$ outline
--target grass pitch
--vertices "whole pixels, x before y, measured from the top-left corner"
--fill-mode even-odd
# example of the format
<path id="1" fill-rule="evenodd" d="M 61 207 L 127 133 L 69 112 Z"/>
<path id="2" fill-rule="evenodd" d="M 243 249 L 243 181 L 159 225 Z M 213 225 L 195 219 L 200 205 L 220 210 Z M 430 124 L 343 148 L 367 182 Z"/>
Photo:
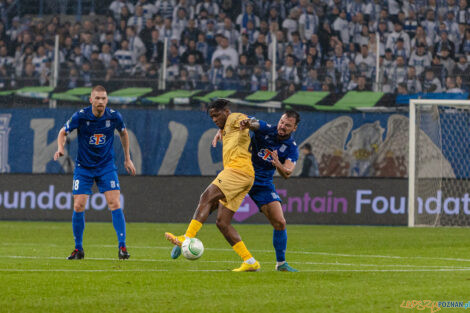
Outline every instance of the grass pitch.
<path id="1" fill-rule="evenodd" d="M 425 228 L 330 226 L 306 226 L 288 225 L 288 261 L 299 273 L 274 272 L 275 256 L 272 246 L 272 228 L 268 225 L 235 225 L 254 257 L 260 261 L 262 267 L 259 273 L 234 273 L 230 271 L 242 262 L 225 241 L 214 224 L 205 224 L 197 237 L 203 241 L 206 251 L 198 261 L 188 261 L 181 256 L 178 260 L 170 260 L 171 247 L 163 238 L 164 231 L 183 233 L 187 224 L 173 224 L 127 223 L 128 247 L 132 258 L 124 261 L 117 260 L 116 237 L 111 223 L 87 223 L 84 236 L 85 260 L 69 261 L 64 259 L 73 249 L 71 223 L 47 222 L 0 222 L 0 312 L 253 312 L 432 312 L 428 307 L 424 311 L 399 307 L 404 300 L 469 301 L 470 259 L 470 230 L 462 228 Z M 465 311 L 453 308 L 450 312 Z"/>

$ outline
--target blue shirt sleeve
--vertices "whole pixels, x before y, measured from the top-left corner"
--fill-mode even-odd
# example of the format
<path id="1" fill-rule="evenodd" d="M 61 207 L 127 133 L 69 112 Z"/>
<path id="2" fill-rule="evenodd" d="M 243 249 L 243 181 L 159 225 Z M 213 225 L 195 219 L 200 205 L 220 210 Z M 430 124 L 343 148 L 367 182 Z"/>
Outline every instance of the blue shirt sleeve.
<path id="1" fill-rule="evenodd" d="M 259 132 L 264 134 L 270 131 L 273 127 L 273 126 L 265 122 L 266 121 L 259 120 L 260 128 L 255 132 Z"/>
<path id="2" fill-rule="evenodd" d="M 64 126 L 66 134 L 68 134 L 73 131 L 73 130 L 78 128 L 79 124 L 79 113 L 77 112 L 72 115 L 72 116 L 65 124 Z"/>
<path id="3" fill-rule="evenodd" d="M 299 155 L 298 149 L 296 144 L 294 141 L 290 147 L 289 153 L 286 159 L 287 159 L 294 163 L 297 162 Z"/>
<path id="4" fill-rule="evenodd" d="M 121 114 L 118 112 L 116 112 L 116 124 L 115 128 L 120 132 L 122 132 L 126 127 Z"/>

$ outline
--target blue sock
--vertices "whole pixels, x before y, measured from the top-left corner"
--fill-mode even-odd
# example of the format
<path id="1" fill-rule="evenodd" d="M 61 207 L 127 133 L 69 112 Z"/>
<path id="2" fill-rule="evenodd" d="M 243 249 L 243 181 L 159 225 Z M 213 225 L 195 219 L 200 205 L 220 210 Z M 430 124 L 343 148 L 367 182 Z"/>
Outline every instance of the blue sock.
<path id="1" fill-rule="evenodd" d="M 273 245 L 275 249 L 277 262 L 281 262 L 285 261 L 285 254 L 287 246 L 287 234 L 286 230 L 274 230 L 273 233 Z"/>
<path id="2" fill-rule="evenodd" d="M 82 242 L 83 240 L 83 234 L 85 226 L 85 212 L 75 212 L 74 210 L 72 218 L 73 233 L 75 242 L 75 248 L 79 250 L 83 250 Z"/>
<path id="3" fill-rule="evenodd" d="M 125 218 L 123 212 L 123 211 L 120 207 L 119 209 L 112 211 L 112 215 L 113 225 L 114 226 L 119 244 L 119 248 L 124 247 L 127 245 L 125 244 L 126 238 L 126 231 Z"/>

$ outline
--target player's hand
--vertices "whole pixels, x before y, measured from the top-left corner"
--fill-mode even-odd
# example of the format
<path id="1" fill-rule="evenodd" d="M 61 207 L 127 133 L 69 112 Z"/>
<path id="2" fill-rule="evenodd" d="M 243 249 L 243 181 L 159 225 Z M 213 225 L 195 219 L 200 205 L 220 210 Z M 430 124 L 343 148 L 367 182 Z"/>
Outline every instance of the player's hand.
<path id="1" fill-rule="evenodd" d="M 212 147 L 216 148 L 217 142 L 222 140 L 222 131 L 219 129 L 214 137 L 212 141 Z"/>
<path id="2" fill-rule="evenodd" d="M 250 125 L 251 119 L 245 119 L 241 121 L 240 122 L 240 130 L 243 130 L 250 127 Z"/>
<path id="3" fill-rule="evenodd" d="M 273 166 L 278 167 L 283 165 L 280 163 L 278 155 L 277 150 L 274 150 L 271 155 L 272 159 L 273 159 L 271 163 L 272 163 Z"/>
<path id="4" fill-rule="evenodd" d="M 134 165 L 132 161 L 132 160 L 128 159 L 130 160 L 125 160 L 124 165 L 126 170 L 130 175 L 135 176 L 136 172 L 135 166 Z"/>
<path id="5" fill-rule="evenodd" d="M 55 152 L 54 157 L 54 161 L 57 161 L 60 157 L 64 156 L 64 152 L 63 150 L 59 150 Z"/>

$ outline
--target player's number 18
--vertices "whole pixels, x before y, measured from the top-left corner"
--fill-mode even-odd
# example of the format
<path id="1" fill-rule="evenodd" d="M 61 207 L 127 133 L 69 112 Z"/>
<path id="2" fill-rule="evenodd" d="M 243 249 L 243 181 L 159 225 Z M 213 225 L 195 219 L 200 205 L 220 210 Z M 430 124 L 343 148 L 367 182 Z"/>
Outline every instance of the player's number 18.
<path id="1" fill-rule="evenodd" d="M 79 180 L 74 180 L 73 183 L 73 188 L 74 190 L 78 190 L 79 188 Z"/>

